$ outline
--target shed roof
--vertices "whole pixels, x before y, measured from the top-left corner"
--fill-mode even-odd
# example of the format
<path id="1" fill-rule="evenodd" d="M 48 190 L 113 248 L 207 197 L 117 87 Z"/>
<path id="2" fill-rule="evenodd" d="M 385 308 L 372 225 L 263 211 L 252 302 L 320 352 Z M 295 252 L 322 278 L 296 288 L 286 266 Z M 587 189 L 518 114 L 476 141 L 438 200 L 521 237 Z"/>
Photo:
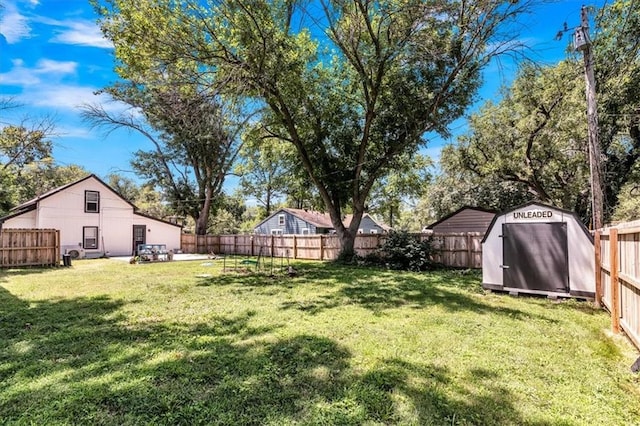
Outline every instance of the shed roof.
<path id="1" fill-rule="evenodd" d="M 501 212 L 497 214 L 492 221 L 486 233 L 481 242 L 484 243 L 490 234 L 490 232 L 495 224 L 498 218 L 505 215 L 528 206 L 535 205 L 546 208 L 550 208 L 559 211 L 568 216 L 572 216 L 575 220 L 580 226 L 583 231 L 589 238 L 593 243 L 593 236 L 582 222 L 575 212 L 550 205 L 545 204 L 537 201 L 532 201 L 519 205 L 507 210 Z"/>
<path id="2" fill-rule="evenodd" d="M 435 222 L 431 224 L 426 227 L 428 229 L 432 229 L 436 226 L 442 223 L 464 211 L 469 210 L 473 210 L 486 213 L 494 214 L 495 215 L 499 213 L 495 210 L 487 209 L 479 207 L 465 206 L 447 215 Z"/>

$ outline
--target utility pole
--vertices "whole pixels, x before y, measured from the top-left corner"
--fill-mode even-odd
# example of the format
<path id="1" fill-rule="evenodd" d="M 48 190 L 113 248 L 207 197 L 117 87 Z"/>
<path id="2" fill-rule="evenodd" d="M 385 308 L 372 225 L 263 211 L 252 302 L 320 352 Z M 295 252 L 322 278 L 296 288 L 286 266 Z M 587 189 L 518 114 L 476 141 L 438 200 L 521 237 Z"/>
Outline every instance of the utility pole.
<path id="1" fill-rule="evenodd" d="M 598 132 L 598 121 L 596 99 L 596 93 L 594 73 L 594 62 L 589 35 L 589 26 L 587 8 L 583 6 L 581 12 L 581 26 L 577 28 L 574 34 L 574 48 L 583 53 L 585 73 L 586 87 L 588 131 L 588 146 L 590 170 L 590 180 L 592 200 L 592 225 L 594 230 L 598 229 L 603 227 L 603 213 L 604 203 L 603 198 L 601 162 L 601 151 Z"/>

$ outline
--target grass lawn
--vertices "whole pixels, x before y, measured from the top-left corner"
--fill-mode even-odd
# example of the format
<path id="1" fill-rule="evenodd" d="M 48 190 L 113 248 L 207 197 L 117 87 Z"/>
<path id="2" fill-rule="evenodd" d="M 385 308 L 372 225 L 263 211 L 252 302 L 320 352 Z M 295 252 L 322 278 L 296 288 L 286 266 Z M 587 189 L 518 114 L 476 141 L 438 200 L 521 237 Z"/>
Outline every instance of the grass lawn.
<path id="1" fill-rule="evenodd" d="M 111 259 L 75 261 L 71 268 L 0 271 L 0 424 L 263 424 L 556 425 L 640 425 L 640 377 L 628 369 L 639 353 L 622 337 L 609 335 L 609 316 L 585 302 L 551 300 L 486 293 L 480 288 L 481 275 L 456 272 L 408 273 L 316 263 L 296 263 L 296 277 L 224 273 L 219 260 L 134 265 Z"/>

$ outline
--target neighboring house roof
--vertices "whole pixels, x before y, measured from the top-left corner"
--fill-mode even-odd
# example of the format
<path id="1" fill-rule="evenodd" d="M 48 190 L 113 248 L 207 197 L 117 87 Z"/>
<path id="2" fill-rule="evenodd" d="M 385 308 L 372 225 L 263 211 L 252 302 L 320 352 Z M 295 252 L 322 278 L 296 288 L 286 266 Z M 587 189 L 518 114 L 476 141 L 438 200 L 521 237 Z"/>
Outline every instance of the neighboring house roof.
<path id="1" fill-rule="evenodd" d="M 257 228 L 275 216 L 284 212 L 286 212 L 302 220 L 319 228 L 333 229 L 334 227 L 329 214 L 306 209 L 282 208 L 266 218 L 253 228 Z M 391 229 L 390 227 L 375 220 L 369 214 L 365 213 L 362 218 L 368 217 L 378 226 L 387 231 Z M 348 214 L 343 220 L 344 225 L 348 227 L 354 215 Z"/>
<path id="2" fill-rule="evenodd" d="M 469 210 L 473 210 L 485 213 L 489 213 L 495 215 L 499 212 L 494 210 L 477 207 L 468 206 L 464 206 L 453 212 L 447 215 L 435 222 L 424 228 L 427 229 L 432 229 L 436 226 L 446 221 L 464 211 Z"/>
<path id="3" fill-rule="evenodd" d="M 0 218 L 0 223 L 35 209 L 40 201 L 45 199 L 55 194 L 63 191 L 86 180 L 93 178 L 114 194 L 132 207 L 134 214 L 165 223 L 180 227 L 182 227 L 174 223 L 153 217 L 138 211 L 137 207 L 129 201 L 94 174 L 90 174 L 80 179 L 53 189 L 42 194 L 11 209 L 9 215 Z"/>
<path id="4" fill-rule="evenodd" d="M 284 208 L 276 212 L 272 217 L 278 214 L 282 211 L 288 212 L 292 215 L 297 217 L 319 228 L 333 228 L 332 222 L 329 214 L 311 210 L 303 209 Z"/>

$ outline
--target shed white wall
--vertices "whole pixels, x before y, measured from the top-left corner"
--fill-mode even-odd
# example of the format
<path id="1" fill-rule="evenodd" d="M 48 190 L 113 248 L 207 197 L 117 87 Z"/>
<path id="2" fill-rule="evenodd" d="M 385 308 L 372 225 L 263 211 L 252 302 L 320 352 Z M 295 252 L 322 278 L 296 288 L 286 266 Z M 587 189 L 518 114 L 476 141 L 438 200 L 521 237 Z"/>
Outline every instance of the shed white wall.
<path id="1" fill-rule="evenodd" d="M 147 225 L 147 244 L 166 244 L 168 249 L 180 248 L 181 228 L 133 213 L 133 207 L 110 189 L 94 178 L 89 178 L 39 201 L 36 209 L 3 222 L 3 228 L 54 228 L 60 230 L 61 246 L 62 250 L 73 247 L 82 249 L 83 227 L 98 227 L 98 249 L 90 250 L 84 249 L 87 255 L 107 253 L 112 256 L 127 256 L 133 254 L 133 225 Z M 98 191 L 100 195 L 100 213 L 85 213 L 85 191 Z"/>
<path id="2" fill-rule="evenodd" d="M 585 233 L 581 225 L 574 216 L 552 207 L 539 204 L 532 204 L 505 214 L 497 216 L 493 227 L 489 230 L 482 248 L 483 284 L 503 286 L 503 269 L 499 266 L 503 265 L 503 254 L 502 227 L 503 223 L 539 223 L 562 222 L 567 223 L 568 260 L 569 274 L 569 286 L 571 291 L 595 292 L 595 264 L 593 244 L 589 237 Z M 518 219 L 514 218 L 515 214 L 529 211 L 549 211 L 553 213 L 551 217 Z"/>

